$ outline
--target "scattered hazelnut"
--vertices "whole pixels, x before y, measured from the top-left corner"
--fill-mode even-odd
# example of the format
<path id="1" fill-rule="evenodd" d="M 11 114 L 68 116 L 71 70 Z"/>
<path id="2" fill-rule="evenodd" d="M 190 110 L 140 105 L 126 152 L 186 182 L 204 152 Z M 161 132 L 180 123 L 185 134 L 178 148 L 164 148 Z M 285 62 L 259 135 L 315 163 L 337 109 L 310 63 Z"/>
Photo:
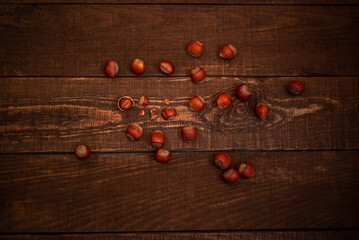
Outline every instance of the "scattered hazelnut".
<path id="1" fill-rule="evenodd" d="M 132 62 L 131 66 L 132 72 L 138 75 L 142 75 L 140 74 L 144 73 L 145 69 L 145 63 L 140 59 L 134 59 Z"/>
<path id="2" fill-rule="evenodd" d="M 119 67 L 117 62 L 113 60 L 111 61 L 109 61 L 105 66 L 104 71 L 107 76 L 112 78 L 117 76 L 119 71 Z"/>
<path id="3" fill-rule="evenodd" d="M 173 73 L 174 71 L 174 65 L 169 61 L 163 61 L 161 62 L 159 67 L 162 74 L 169 75 Z"/>
<path id="4" fill-rule="evenodd" d="M 240 100 L 244 101 L 248 100 L 251 96 L 251 92 L 247 85 L 241 84 L 237 86 L 236 90 L 236 94 L 237 96 Z"/>
<path id="5" fill-rule="evenodd" d="M 174 118 L 177 114 L 176 110 L 174 109 L 176 108 L 166 107 L 165 107 L 162 113 L 162 115 L 165 120 L 169 120 Z"/>
<path id="6" fill-rule="evenodd" d="M 217 153 L 214 157 L 214 164 L 219 168 L 223 170 L 224 170 L 230 167 L 231 161 L 231 159 L 227 154 L 223 153 L 219 152 L 221 153 Z"/>
<path id="7" fill-rule="evenodd" d="M 232 168 L 223 173 L 223 177 L 224 181 L 231 185 L 237 184 L 239 182 L 240 178 L 240 176 L 238 170 Z"/>
<path id="8" fill-rule="evenodd" d="M 191 71 L 190 75 L 193 82 L 198 83 L 203 83 L 204 80 L 206 76 L 206 74 L 203 68 L 199 67 L 197 67 Z"/>
<path id="9" fill-rule="evenodd" d="M 147 96 L 141 96 L 138 102 L 138 103 L 140 106 L 144 106 L 148 105 L 149 100 Z"/>
<path id="10" fill-rule="evenodd" d="M 164 145 L 165 141 L 165 136 L 163 132 L 158 130 L 154 131 L 151 135 L 150 141 L 152 146 L 155 148 L 160 148 Z"/>
<path id="11" fill-rule="evenodd" d="M 265 104 L 261 103 L 259 103 L 258 105 L 257 103 L 256 109 L 256 113 L 258 117 L 262 119 L 266 118 L 266 117 L 268 113 L 268 108 Z"/>
<path id="12" fill-rule="evenodd" d="M 190 99 L 189 104 L 189 106 L 192 111 L 199 111 L 203 109 L 205 104 L 205 102 L 203 98 L 199 96 L 194 96 Z"/>
<path id="13" fill-rule="evenodd" d="M 119 109 L 122 111 L 124 111 L 129 109 L 134 105 L 134 101 L 131 97 L 127 96 L 124 96 L 119 99 L 117 104 Z"/>
<path id="14" fill-rule="evenodd" d="M 130 139 L 136 141 L 141 138 L 142 134 L 143 134 L 143 130 L 141 126 L 137 124 L 133 124 L 133 123 L 129 125 L 128 126 L 126 129 L 126 136 Z"/>
<path id="15" fill-rule="evenodd" d="M 233 59 L 237 54 L 237 50 L 233 45 L 227 44 L 228 45 L 224 45 L 221 50 L 219 56 L 224 59 L 229 60 Z"/>
<path id="16" fill-rule="evenodd" d="M 163 101 L 168 105 L 170 103 L 170 99 L 168 98 L 167 98 Z"/>
<path id="17" fill-rule="evenodd" d="M 222 94 L 218 95 L 217 100 L 216 100 L 218 108 L 221 109 L 225 109 L 229 107 L 231 105 L 232 101 L 232 100 L 229 95 L 225 93 L 220 93 Z"/>
<path id="18" fill-rule="evenodd" d="M 250 163 L 245 162 L 240 164 L 238 169 L 241 176 L 241 177 L 246 178 L 250 178 L 254 177 L 255 173 L 254 168 Z"/>
<path id="19" fill-rule="evenodd" d="M 152 121 L 158 118 L 158 114 L 156 109 L 150 109 L 151 118 L 151 122 Z"/>
<path id="20" fill-rule="evenodd" d="M 193 41 L 189 44 L 187 49 L 189 54 L 194 57 L 198 57 L 202 55 L 203 51 L 203 44 L 200 42 L 196 40 Z"/>
<path id="21" fill-rule="evenodd" d="M 87 145 L 81 144 L 79 145 L 77 145 L 75 149 L 75 154 L 77 158 L 81 159 L 85 159 L 89 157 L 91 153 L 89 147 Z"/>
<path id="22" fill-rule="evenodd" d="M 156 150 L 155 154 L 155 158 L 158 162 L 165 163 L 169 161 L 170 159 L 170 152 L 168 150 L 164 149 L 159 149 L 157 150 Z"/>
<path id="23" fill-rule="evenodd" d="M 139 109 L 138 116 L 142 116 L 146 114 L 145 113 L 144 110 L 141 109 L 140 111 Z"/>
<path id="24" fill-rule="evenodd" d="M 300 81 L 293 81 L 289 83 L 287 87 L 288 92 L 292 95 L 296 96 L 301 94 L 304 90 L 304 84 Z"/>
<path id="25" fill-rule="evenodd" d="M 186 126 L 188 127 L 183 127 L 181 131 L 181 135 L 184 142 L 194 142 L 192 141 L 196 140 L 197 136 L 197 131 L 195 127 L 193 126 Z"/>

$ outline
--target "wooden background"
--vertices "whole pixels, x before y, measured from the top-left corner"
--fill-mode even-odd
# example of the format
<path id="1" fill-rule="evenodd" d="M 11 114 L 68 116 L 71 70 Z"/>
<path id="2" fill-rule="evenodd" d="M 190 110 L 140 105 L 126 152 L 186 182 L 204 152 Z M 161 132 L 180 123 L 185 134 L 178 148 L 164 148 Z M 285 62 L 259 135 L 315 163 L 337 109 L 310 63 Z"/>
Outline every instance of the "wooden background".
<path id="1" fill-rule="evenodd" d="M 75 1 L 61 0 L 1 0 L 0 10 L 0 239 L 284 239 L 359 239 L 359 233 L 359 105 L 359 2 L 355 0 L 272 0 L 231 0 L 224 3 L 217 0 L 172 0 L 168 1 L 108 0 Z M 222 172 L 213 166 L 212 157 L 218 151 L 224 151 L 233 158 L 233 167 L 246 160 L 256 167 L 256 177 L 228 187 L 221 179 Z M 173 154 L 168 164 L 155 163 L 149 139 L 150 133 L 158 128 L 166 133 L 166 146 Z M 149 108 L 163 109 L 165 98 L 171 98 L 170 106 L 175 106 L 179 114 L 172 122 L 161 119 L 150 121 Z M 144 94 L 151 99 L 148 107 L 137 107 L 121 113 L 116 106 L 117 99 L 125 94 L 136 100 Z M 136 143 L 125 138 L 124 130 L 130 122 L 140 123 L 145 135 Z M 181 142 L 179 128 L 188 125 L 195 125 L 199 131 L 199 138 L 192 144 Z M 237 46 L 239 53 L 233 61 L 223 61 L 218 56 L 219 48 L 227 42 Z M 192 39 L 198 39 L 205 44 L 204 54 L 199 59 L 189 56 L 185 48 Z M 242 82 L 248 84 L 253 92 L 252 98 L 245 104 L 235 97 L 235 87 Z M 118 60 L 120 67 L 119 77 L 111 79 L 104 76 L 103 67 L 109 59 Z M 230 108 L 223 111 L 216 108 L 215 97 L 224 90 L 235 100 Z M 290 96 L 284 88 L 292 80 L 304 81 L 306 91 L 299 97 Z M 203 96 L 207 103 L 205 109 L 198 113 L 191 112 L 186 104 L 193 95 Z M 189 71 L 200 65 L 208 72 L 204 84 L 196 85 L 189 79 Z M 87 160 L 79 160 L 71 153 L 78 143 L 88 144 L 94 154 Z M 253 114 L 257 102 L 265 102 L 271 108 L 267 120 L 261 121 Z M 135 58 L 144 59 L 147 68 L 143 76 L 135 76 L 130 69 L 130 63 Z M 175 66 L 175 73 L 170 77 L 159 74 L 158 65 L 161 60 L 171 60 Z M 146 116 L 137 117 L 138 109 L 146 110 Z"/>

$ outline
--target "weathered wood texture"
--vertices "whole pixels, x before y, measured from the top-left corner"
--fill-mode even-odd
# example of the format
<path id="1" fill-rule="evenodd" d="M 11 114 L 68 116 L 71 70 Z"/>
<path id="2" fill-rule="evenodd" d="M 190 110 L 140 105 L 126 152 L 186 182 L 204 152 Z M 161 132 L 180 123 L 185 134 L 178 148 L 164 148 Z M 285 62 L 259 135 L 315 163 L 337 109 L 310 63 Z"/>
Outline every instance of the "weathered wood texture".
<path id="1" fill-rule="evenodd" d="M 203 66 L 209 75 L 216 76 L 244 75 L 249 76 L 292 76 L 317 74 L 358 75 L 359 49 L 359 7 L 353 6 L 231 6 L 202 5 L 198 6 L 186 5 L 63 5 L 3 5 L 0 10 L 0 76 L 104 76 L 103 67 L 108 60 L 115 59 L 120 62 L 120 76 L 134 76 L 130 70 L 130 62 L 137 57 L 141 58 L 148 64 L 144 76 L 160 76 L 158 69 L 159 62 L 166 59 L 175 63 L 175 76 L 187 76 L 192 68 L 198 65 Z M 221 60 L 218 56 L 219 48 L 226 43 L 231 43 L 239 48 L 239 55 L 232 61 Z M 197 59 L 189 56 L 185 47 L 193 38 L 204 42 L 205 50 L 203 56 Z"/>
<path id="2" fill-rule="evenodd" d="M 359 151 L 319 151 L 312 152 L 228 153 L 232 156 L 234 168 L 242 161 L 250 161 L 256 167 L 256 175 L 253 179 L 243 180 L 236 186 L 228 186 L 221 179 L 221 172 L 212 163 L 213 153 L 183 154 L 174 154 L 168 164 L 161 164 L 154 161 L 152 154 L 93 154 L 89 160 L 78 160 L 73 154 L 37 155 L 1 155 L 0 170 L 0 231 L 9 233 L 16 232 L 57 232 L 150 231 L 268 229 L 348 228 L 359 228 L 359 179 L 357 175 L 359 168 Z"/>
<path id="3" fill-rule="evenodd" d="M 341 4 L 339 5 L 348 4 L 359 4 L 359 0 L 225 0 L 227 1 L 219 0 L 0 0 L 0 3 L 20 3 L 29 3 L 33 4 L 40 3 L 50 3 L 54 4 L 59 3 L 72 3 L 70 4 L 79 3 L 83 3 L 88 4 L 92 3 L 103 4 L 107 3 L 130 4 L 217 4 L 224 5 L 228 4 L 232 5 L 249 4 L 247 5 L 258 4 L 262 4 L 271 5 L 275 4 L 286 5 L 296 5 L 300 4 L 311 5 L 322 4 L 326 5 L 331 4 Z"/>
<path id="4" fill-rule="evenodd" d="M 71 152 L 78 143 L 87 143 L 93 151 L 119 152 L 124 151 L 149 151 L 153 149 L 149 142 L 151 132 L 158 129 L 166 133 L 166 148 L 176 151 L 193 150 L 262 150 L 285 149 L 359 149 L 358 78 L 349 77 L 339 78 L 330 77 L 292 78 L 209 78 L 202 84 L 195 84 L 188 78 L 169 78 L 165 80 L 156 78 L 123 78 L 119 79 L 97 78 L 4 78 L 0 79 L 1 86 L 0 93 L 0 152 Z M 117 107 L 117 98 L 125 95 L 132 96 L 136 100 L 143 95 L 150 97 L 150 105 L 141 108 L 147 112 L 145 116 L 137 117 L 140 107 L 136 106 L 128 111 L 120 112 Z M 172 100 L 169 105 L 177 109 L 178 115 L 174 120 L 167 121 L 160 117 L 154 121 L 150 121 L 149 109 L 156 107 L 160 113 L 165 105 L 163 100 L 168 97 Z M 139 123 L 144 129 L 144 136 L 137 143 L 127 139 L 124 133 L 125 129 L 130 122 Z M 184 143 L 180 136 L 180 128 L 187 125 L 195 125 L 198 129 L 198 139 L 192 143 Z M 241 102 L 235 95 L 235 88 L 240 83 L 247 83 L 252 90 L 253 96 L 248 102 Z M 295 97 L 288 94 L 286 87 L 291 80 L 302 80 L 307 88 L 301 96 Z M 226 110 L 219 110 L 215 102 L 216 97 L 221 91 L 229 93 L 233 100 L 232 106 Z M 194 95 L 203 96 L 207 103 L 205 109 L 198 113 L 189 110 L 188 101 Z M 255 116 L 255 107 L 258 102 L 265 102 L 270 108 L 267 120 L 261 120 Z"/>
<path id="5" fill-rule="evenodd" d="M 210 233 L 206 232 L 184 233 L 129 233 L 107 234 L 72 234 L 46 235 L 0 235 L 0 239 L 13 240 L 61 240 L 65 239 L 80 240 L 86 240 L 123 239 L 131 239 L 154 240 L 158 239 L 163 240 L 201 239 L 206 240 L 216 240 L 220 239 L 229 240 L 273 240 L 294 239 L 299 240 L 313 240 L 311 239 L 320 240 L 357 240 L 359 237 L 358 231 L 280 231 L 265 231 L 255 232 L 236 232 Z"/>

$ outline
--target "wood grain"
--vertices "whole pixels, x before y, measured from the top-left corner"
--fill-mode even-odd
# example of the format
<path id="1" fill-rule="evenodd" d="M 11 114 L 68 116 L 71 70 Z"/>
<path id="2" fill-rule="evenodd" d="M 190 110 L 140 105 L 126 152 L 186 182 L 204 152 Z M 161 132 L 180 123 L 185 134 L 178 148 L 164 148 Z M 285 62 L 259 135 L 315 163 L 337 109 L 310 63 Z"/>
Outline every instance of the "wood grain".
<path id="1" fill-rule="evenodd" d="M 0 76 L 104 76 L 103 69 L 106 62 L 112 59 L 119 61 L 121 76 L 134 76 L 130 69 L 130 64 L 133 58 L 142 58 L 147 66 L 144 76 L 161 76 L 158 67 L 159 62 L 166 59 L 172 61 L 175 66 L 174 76 L 188 76 L 191 69 L 199 65 L 204 67 L 209 76 L 265 76 L 336 75 L 359 75 L 359 26 L 358 22 L 359 6 L 281 6 L 185 5 L 75 5 L 57 4 L 43 5 L 5 5 L 0 10 Z M 218 56 L 219 48 L 225 43 L 231 43 L 239 49 L 239 55 L 232 61 L 221 60 Z M 197 39 L 204 43 L 205 49 L 203 56 L 197 59 L 189 56 L 185 48 L 192 39 Z"/>
<path id="2" fill-rule="evenodd" d="M 77 143 L 87 143 L 94 152 L 152 151 L 149 141 L 151 132 L 158 129 L 164 131 L 166 136 L 166 148 L 174 151 L 237 150 L 319 149 L 358 149 L 359 145 L 358 79 L 353 77 L 333 78 L 316 77 L 306 78 L 217 78 L 208 77 L 203 84 L 196 85 L 188 78 L 169 78 L 165 80 L 156 78 L 122 78 L 118 79 L 98 78 L 2 78 L 0 93 L 0 151 L 9 153 L 18 152 L 72 152 Z M 117 107 L 117 99 L 123 95 L 131 96 L 137 101 L 140 96 L 147 95 L 151 103 L 145 107 L 136 106 L 125 112 L 120 112 Z M 177 108 L 178 116 L 173 120 L 167 121 L 160 117 L 154 121 L 150 121 L 149 109 L 155 108 L 160 112 L 166 105 L 163 100 L 170 97 L 170 106 Z M 132 122 L 140 124 L 144 130 L 144 135 L 139 141 L 133 142 L 126 138 L 124 130 Z M 180 127 L 194 125 L 198 130 L 198 139 L 192 143 L 184 143 L 180 136 Z M 291 80 L 302 80 L 306 86 L 304 94 L 295 98 L 287 93 L 286 86 Z M 253 97 L 247 102 L 241 102 L 235 95 L 235 87 L 241 83 L 246 83 L 252 90 Z M 199 114 L 189 110 L 188 101 L 194 94 L 204 97 L 207 105 Z M 216 107 L 215 98 L 222 92 L 227 92 L 233 99 L 233 105 L 227 110 L 220 110 Z M 267 119 L 263 121 L 256 117 L 254 108 L 258 102 L 265 102 L 269 107 L 269 114 Z M 145 109 L 146 116 L 137 116 L 139 109 Z"/>
<path id="3" fill-rule="evenodd" d="M 215 167 L 212 162 L 213 153 L 183 154 L 173 154 L 169 163 L 161 164 L 154 161 L 153 154 L 93 154 L 89 160 L 78 160 L 73 154 L 37 155 L 1 155 L 0 168 L 0 231 L 8 233 L 23 232 L 94 232 L 139 231 L 219 230 L 254 229 L 298 229 L 321 228 L 359 228 L 359 179 L 357 175 L 359 168 L 359 151 L 319 151 L 312 152 L 227 153 L 233 158 L 232 166 L 237 167 L 241 161 L 249 161 L 255 166 L 256 175 L 253 179 L 243 180 L 236 186 L 228 186 L 221 179 L 222 172 Z"/>
<path id="4" fill-rule="evenodd" d="M 181 233 L 136 233 L 100 234 L 66 234 L 48 235 L 44 234 L 40 235 L 0 235 L 0 239 L 13 240 L 61 240 L 65 239 L 80 240 L 87 240 L 92 239 L 96 240 L 113 239 L 132 239 L 155 240 L 159 239 L 164 240 L 200 239 L 207 240 L 216 240 L 220 239 L 231 240 L 237 239 L 244 240 L 279 240 L 286 239 L 309 240 L 313 239 L 318 240 L 357 240 L 359 236 L 358 231 L 262 231 L 256 232 L 253 231 L 249 232 L 237 232 L 213 233 L 203 232 Z"/>
<path id="5" fill-rule="evenodd" d="M 65 3 L 69 3 L 73 4 L 77 3 L 88 4 L 92 3 L 101 4 L 114 4 L 112 3 L 121 4 L 193 4 L 209 4 L 232 5 L 237 5 L 246 4 L 250 5 L 255 4 L 261 4 L 272 5 L 276 4 L 285 5 L 294 5 L 303 4 L 308 5 L 325 4 L 323 5 L 337 4 L 341 5 L 346 4 L 359 4 L 358 0 L 294 0 L 296 1 L 290 0 L 228 0 L 224 1 L 218 0 L 164 0 L 0 0 L 0 3 L 6 3 L 19 4 L 26 3 L 35 4 L 44 3 L 48 4 Z"/>

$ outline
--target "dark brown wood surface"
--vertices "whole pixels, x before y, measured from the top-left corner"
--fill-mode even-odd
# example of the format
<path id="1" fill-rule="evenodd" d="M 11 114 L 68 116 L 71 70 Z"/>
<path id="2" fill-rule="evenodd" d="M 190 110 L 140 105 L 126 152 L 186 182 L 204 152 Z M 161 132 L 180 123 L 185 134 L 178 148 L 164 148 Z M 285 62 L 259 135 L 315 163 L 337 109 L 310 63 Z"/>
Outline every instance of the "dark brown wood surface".
<path id="1" fill-rule="evenodd" d="M 104 64 L 112 58 L 120 62 L 120 76 L 133 76 L 129 66 L 134 57 L 143 59 L 147 65 L 145 76 L 161 76 L 158 67 L 160 61 L 169 60 L 175 64 L 175 76 L 188 76 L 191 69 L 198 65 L 203 66 L 210 76 L 289 76 L 326 74 L 335 75 L 359 75 L 359 26 L 358 22 L 359 6 L 298 6 L 224 5 L 220 6 L 212 5 L 86 5 L 12 5 L 2 5 L 0 12 L 0 51 L 1 55 L 0 76 L 104 76 L 103 70 Z M 239 53 L 233 61 L 223 61 L 218 55 L 220 47 L 228 42 L 238 47 Z M 187 44 L 194 39 L 202 41 L 205 46 L 205 51 L 202 57 L 198 59 L 189 56 L 186 49 Z"/>
<path id="2" fill-rule="evenodd" d="M 212 163 L 213 153 L 174 154 L 168 164 L 162 164 L 154 161 L 153 154 L 93 154 L 90 159 L 81 161 L 71 154 L 32 155 L 1 155 L 0 168 L 0 232 L 104 232 L 127 231 L 218 230 L 253 229 L 294 229 L 359 228 L 359 180 L 357 176 L 359 169 L 359 151 L 322 151 L 308 152 L 299 152 L 229 153 L 233 158 L 232 166 L 236 167 L 243 161 L 251 162 L 256 167 L 256 175 L 253 179 L 243 180 L 236 186 L 228 186 L 221 180 L 221 172 Z"/>
<path id="3" fill-rule="evenodd" d="M 337 5 L 347 4 L 348 5 L 355 5 L 359 4 L 359 0 L 228 0 L 224 1 L 218 0 L 0 0 L 0 3 L 28 3 L 32 4 L 43 3 L 49 4 L 64 3 L 72 3 L 70 4 L 78 3 L 87 4 L 91 3 L 102 4 L 108 3 L 110 4 L 114 3 L 119 4 L 174 4 L 202 4 L 206 5 L 210 4 L 221 5 L 244 5 L 242 4 L 251 5 L 262 4 L 269 5 L 273 5 L 277 4 L 284 5 L 303 5 L 301 4 L 310 5 L 317 5 L 319 4 L 328 5 L 332 4 Z"/>
<path id="4" fill-rule="evenodd" d="M 255 0 L 221 1 L 215 0 L 175 0 L 150 2 L 146 0 L 74 0 L 0 0 L 0 239 L 265 239 L 358 239 L 359 221 L 359 110 L 359 5 L 357 0 Z M 234 168 L 244 161 L 254 163 L 256 178 L 241 181 L 237 186 L 228 186 L 221 179 L 222 172 L 213 165 L 212 158 L 216 151 L 224 151 L 233 157 Z M 150 133 L 158 128 L 166 133 L 166 147 L 173 152 L 169 164 L 160 164 L 154 161 L 149 139 Z M 128 94 L 136 100 L 146 94 L 150 99 L 150 106 L 134 108 L 122 114 L 116 107 L 117 98 Z M 164 98 L 170 98 L 170 105 L 178 110 L 177 118 L 169 122 L 160 118 L 150 122 L 149 109 L 154 108 L 160 111 L 165 105 Z M 180 126 L 195 125 L 199 131 L 199 138 L 192 144 L 182 142 L 179 133 Z M 137 143 L 125 138 L 124 129 L 131 122 L 142 124 L 144 135 Z M 221 60 L 217 55 L 223 43 L 230 43 L 238 47 L 239 55 L 232 61 Z M 205 53 L 199 58 L 191 58 L 186 51 L 187 44 L 195 38 L 205 43 Z M 103 65 L 110 59 L 116 59 L 120 65 L 120 76 L 114 79 L 104 78 Z M 254 94 L 246 104 L 236 99 L 234 91 L 239 82 L 248 84 Z M 189 71 L 198 65 L 204 67 L 208 76 L 203 84 L 195 85 L 189 78 Z M 204 96 L 206 108 L 200 113 L 191 112 L 186 104 L 192 95 Z M 304 81 L 306 89 L 300 97 L 290 96 L 284 87 L 292 80 Z M 94 153 L 88 160 L 78 160 L 72 153 L 78 143 L 88 144 Z M 215 99 L 220 92 L 227 92 L 234 100 L 230 109 L 222 111 L 216 107 Z M 130 62 L 136 57 L 143 58 L 147 67 L 145 74 L 139 77 L 130 73 Z M 160 75 L 157 64 L 164 59 L 174 61 L 176 72 L 170 77 Z M 253 114 L 257 102 L 267 103 L 270 109 L 268 119 L 261 121 Z M 145 116 L 137 117 L 139 109 L 147 111 Z"/>
<path id="5" fill-rule="evenodd" d="M 63 234 L 49 235 L 45 234 L 39 235 L 0 235 L 0 239 L 13 240 L 63 240 L 63 239 L 82 240 L 95 239 L 93 240 L 122 239 L 158 240 L 156 239 L 165 240 L 177 240 L 192 239 L 215 240 L 221 239 L 230 240 L 274 240 L 292 239 L 303 240 L 309 240 L 313 239 L 318 240 L 357 240 L 359 237 L 359 231 L 282 231 L 263 231 L 257 232 L 253 231 L 241 232 L 217 232 L 219 233 L 208 232 L 172 233 L 168 232 L 164 233 L 128 233 L 112 234 L 114 233 L 106 234 L 101 233 L 99 234 Z"/>
<path id="6" fill-rule="evenodd" d="M 265 78 L 230 78 L 208 77 L 202 85 L 195 84 L 188 78 L 122 78 L 118 79 L 100 78 L 1 78 L 1 85 L 6 86 L 0 90 L 1 113 L 0 152 L 72 152 L 77 143 L 87 143 L 93 151 L 122 152 L 149 151 L 153 149 L 149 142 L 151 132 L 158 129 L 165 131 L 167 148 L 174 151 L 201 150 L 262 150 L 295 149 L 359 149 L 358 77 Z M 147 95 L 151 103 L 145 107 L 136 106 L 123 113 L 117 107 L 117 98 L 126 95 L 137 99 L 143 95 Z M 168 105 L 177 108 L 178 116 L 173 120 L 165 120 L 161 117 L 151 122 L 149 110 L 154 107 L 160 112 L 166 105 L 164 101 L 168 96 L 172 102 Z M 132 122 L 140 124 L 144 130 L 144 136 L 136 143 L 126 138 L 125 129 Z M 180 136 L 180 128 L 191 124 L 198 128 L 198 139 L 193 143 L 184 143 Z M 286 85 L 293 80 L 301 80 L 307 85 L 303 95 L 296 97 L 287 94 Z M 248 102 L 241 102 L 235 95 L 235 87 L 241 83 L 247 83 L 254 95 Z M 230 94 L 233 99 L 233 105 L 228 110 L 219 110 L 214 100 L 222 91 Z M 205 109 L 197 113 L 189 110 L 188 101 L 194 95 L 203 96 L 207 103 Z M 260 120 L 255 114 L 255 107 L 258 102 L 265 102 L 270 108 L 267 120 Z M 137 117 L 139 109 L 145 109 L 145 116 Z"/>

